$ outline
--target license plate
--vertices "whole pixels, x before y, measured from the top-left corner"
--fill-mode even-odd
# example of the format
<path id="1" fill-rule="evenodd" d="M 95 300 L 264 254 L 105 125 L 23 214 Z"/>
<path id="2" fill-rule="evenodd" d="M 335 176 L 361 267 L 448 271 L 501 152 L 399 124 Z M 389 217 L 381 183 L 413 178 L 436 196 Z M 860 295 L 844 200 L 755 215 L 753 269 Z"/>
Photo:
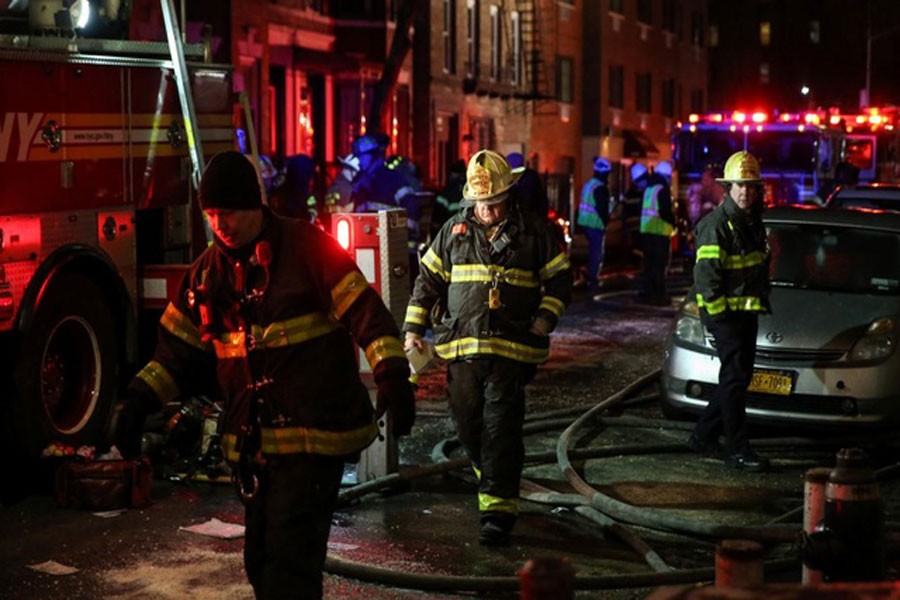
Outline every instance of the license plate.
<path id="1" fill-rule="evenodd" d="M 781 371 L 755 370 L 748 388 L 748 392 L 753 392 L 766 393 L 780 395 L 790 395 L 793 384 L 793 374 L 789 371 Z"/>

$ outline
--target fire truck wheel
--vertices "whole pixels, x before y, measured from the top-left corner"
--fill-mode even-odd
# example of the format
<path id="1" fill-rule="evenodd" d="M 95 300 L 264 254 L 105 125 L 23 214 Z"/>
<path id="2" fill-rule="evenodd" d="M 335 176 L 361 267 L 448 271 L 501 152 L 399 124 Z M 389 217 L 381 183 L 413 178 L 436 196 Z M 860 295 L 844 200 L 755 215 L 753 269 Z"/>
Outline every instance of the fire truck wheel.
<path id="1" fill-rule="evenodd" d="M 65 274 L 52 281 L 42 294 L 44 300 L 37 306 L 31 330 L 25 335 L 16 372 L 17 385 L 16 422 L 22 424 L 17 429 L 22 437 L 19 447 L 31 455 L 38 453 L 51 442 L 57 441 L 76 446 L 102 442 L 115 394 L 120 349 L 115 331 L 114 319 L 109 302 L 97 285 L 86 277 L 78 274 Z"/>

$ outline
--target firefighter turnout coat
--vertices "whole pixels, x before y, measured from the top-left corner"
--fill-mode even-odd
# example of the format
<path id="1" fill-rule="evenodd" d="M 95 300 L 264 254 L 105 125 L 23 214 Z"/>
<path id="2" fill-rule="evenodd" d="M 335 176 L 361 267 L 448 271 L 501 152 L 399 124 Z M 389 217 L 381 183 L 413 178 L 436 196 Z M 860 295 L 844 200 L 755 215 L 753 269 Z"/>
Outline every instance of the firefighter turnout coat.
<path id="1" fill-rule="evenodd" d="M 554 329 L 571 298 L 572 276 L 569 260 L 557 244 L 545 221 L 521 212 L 512 205 L 507 219 L 501 224 L 492 241 L 488 239 L 489 229 L 475 218 L 472 207 L 462 210 L 444 224 L 423 258 L 405 320 L 403 329 L 423 336 L 430 322 L 434 324 L 435 350 L 444 359 L 450 361 L 480 357 L 500 357 L 531 364 L 542 364 L 549 356 L 549 338 L 528 331 L 535 319 L 540 316 Z"/>
<path id="2" fill-rule="evenodd" d="M 718 318 L 735 311 L 770 313 L 768 275 L 770 256 L 765 230 L 758 216 L 750 215 L 741 210 L 730 196 L 726 194 L 723 203 L 700 221 L 696 229 L 696 263 L 694 269 L 694 292 L 698 305 L 702 312 L 712 318 Z"/>
<path id="3" fill-rule="evenodd" d="M 364 350 L 377 382 L 387 376 L 408 377 L 408 367 L 393 317 L 347 253 L 327 234 L 306 222 L 279 217 L 266 210 L 266 225 L 255 243 L 235 252 L 216 242 L 196 260 L 183 280 L 177 301 L 170 303 L 160 321 L 158 346 L 152 361 L 139 373 L 131 386 L 140 393 L 151 392 L 162 404 L 183 395 L 219 392 L 226 411 L 220 429 L 226 459 L 237 463 L 253 422 L 258 422 L 255 444 L 263 455 L 297 453 L 350 457 L 370 444 L 378 432 L 368 391 L 360 379 L 354 340 Z"/>

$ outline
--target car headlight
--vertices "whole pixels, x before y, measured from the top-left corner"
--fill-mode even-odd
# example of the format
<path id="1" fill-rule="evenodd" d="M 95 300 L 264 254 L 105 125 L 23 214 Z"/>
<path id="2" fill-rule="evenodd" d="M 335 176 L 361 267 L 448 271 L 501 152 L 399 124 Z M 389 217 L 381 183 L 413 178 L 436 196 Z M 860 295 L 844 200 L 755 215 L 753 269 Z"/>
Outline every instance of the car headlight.
<path id="1" fill-rule="evenodd" d="M 695 302 L 690 301 L 685 303 L 682 309 L 682 314 L 678 319 L 675 326 L 674 333 L 675 337 L 678 341 L 693 345 L 702 346 L 706 346 L 705 335 L 705 330 L 699 317 L 699 311 Z"/>
<path id="2" fill-rule="evenodd" d="M 897 344 L 897 336 L 900 328 L 896 318 L 882 318 L 873 322 L 864 334 L 856 343 L 852 349 L 849 356 L 850 360 L 877 360 L 886 358 L 892 354 Z"/>

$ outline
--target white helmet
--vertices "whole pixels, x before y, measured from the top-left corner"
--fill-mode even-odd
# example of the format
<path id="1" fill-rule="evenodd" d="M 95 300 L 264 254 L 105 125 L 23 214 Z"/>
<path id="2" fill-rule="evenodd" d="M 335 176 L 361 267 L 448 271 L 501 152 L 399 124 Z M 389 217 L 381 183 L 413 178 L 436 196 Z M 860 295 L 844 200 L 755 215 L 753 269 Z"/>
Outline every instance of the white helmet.
<path id="1" fill-rule="evenodd" d="M 641 163 L 636 162 L 631 166 L 630 170 L 630 174 L 632 181 L 636 180 L 648 173 L 646 166 Z"/>
<path id="2" fill-rule="evenodd" d="M 668 178 L 672 176 L 672 164 L 668 161 L 663 161 L 655 166 L 654 173 L 658 174 L 664 177 Z"/>

